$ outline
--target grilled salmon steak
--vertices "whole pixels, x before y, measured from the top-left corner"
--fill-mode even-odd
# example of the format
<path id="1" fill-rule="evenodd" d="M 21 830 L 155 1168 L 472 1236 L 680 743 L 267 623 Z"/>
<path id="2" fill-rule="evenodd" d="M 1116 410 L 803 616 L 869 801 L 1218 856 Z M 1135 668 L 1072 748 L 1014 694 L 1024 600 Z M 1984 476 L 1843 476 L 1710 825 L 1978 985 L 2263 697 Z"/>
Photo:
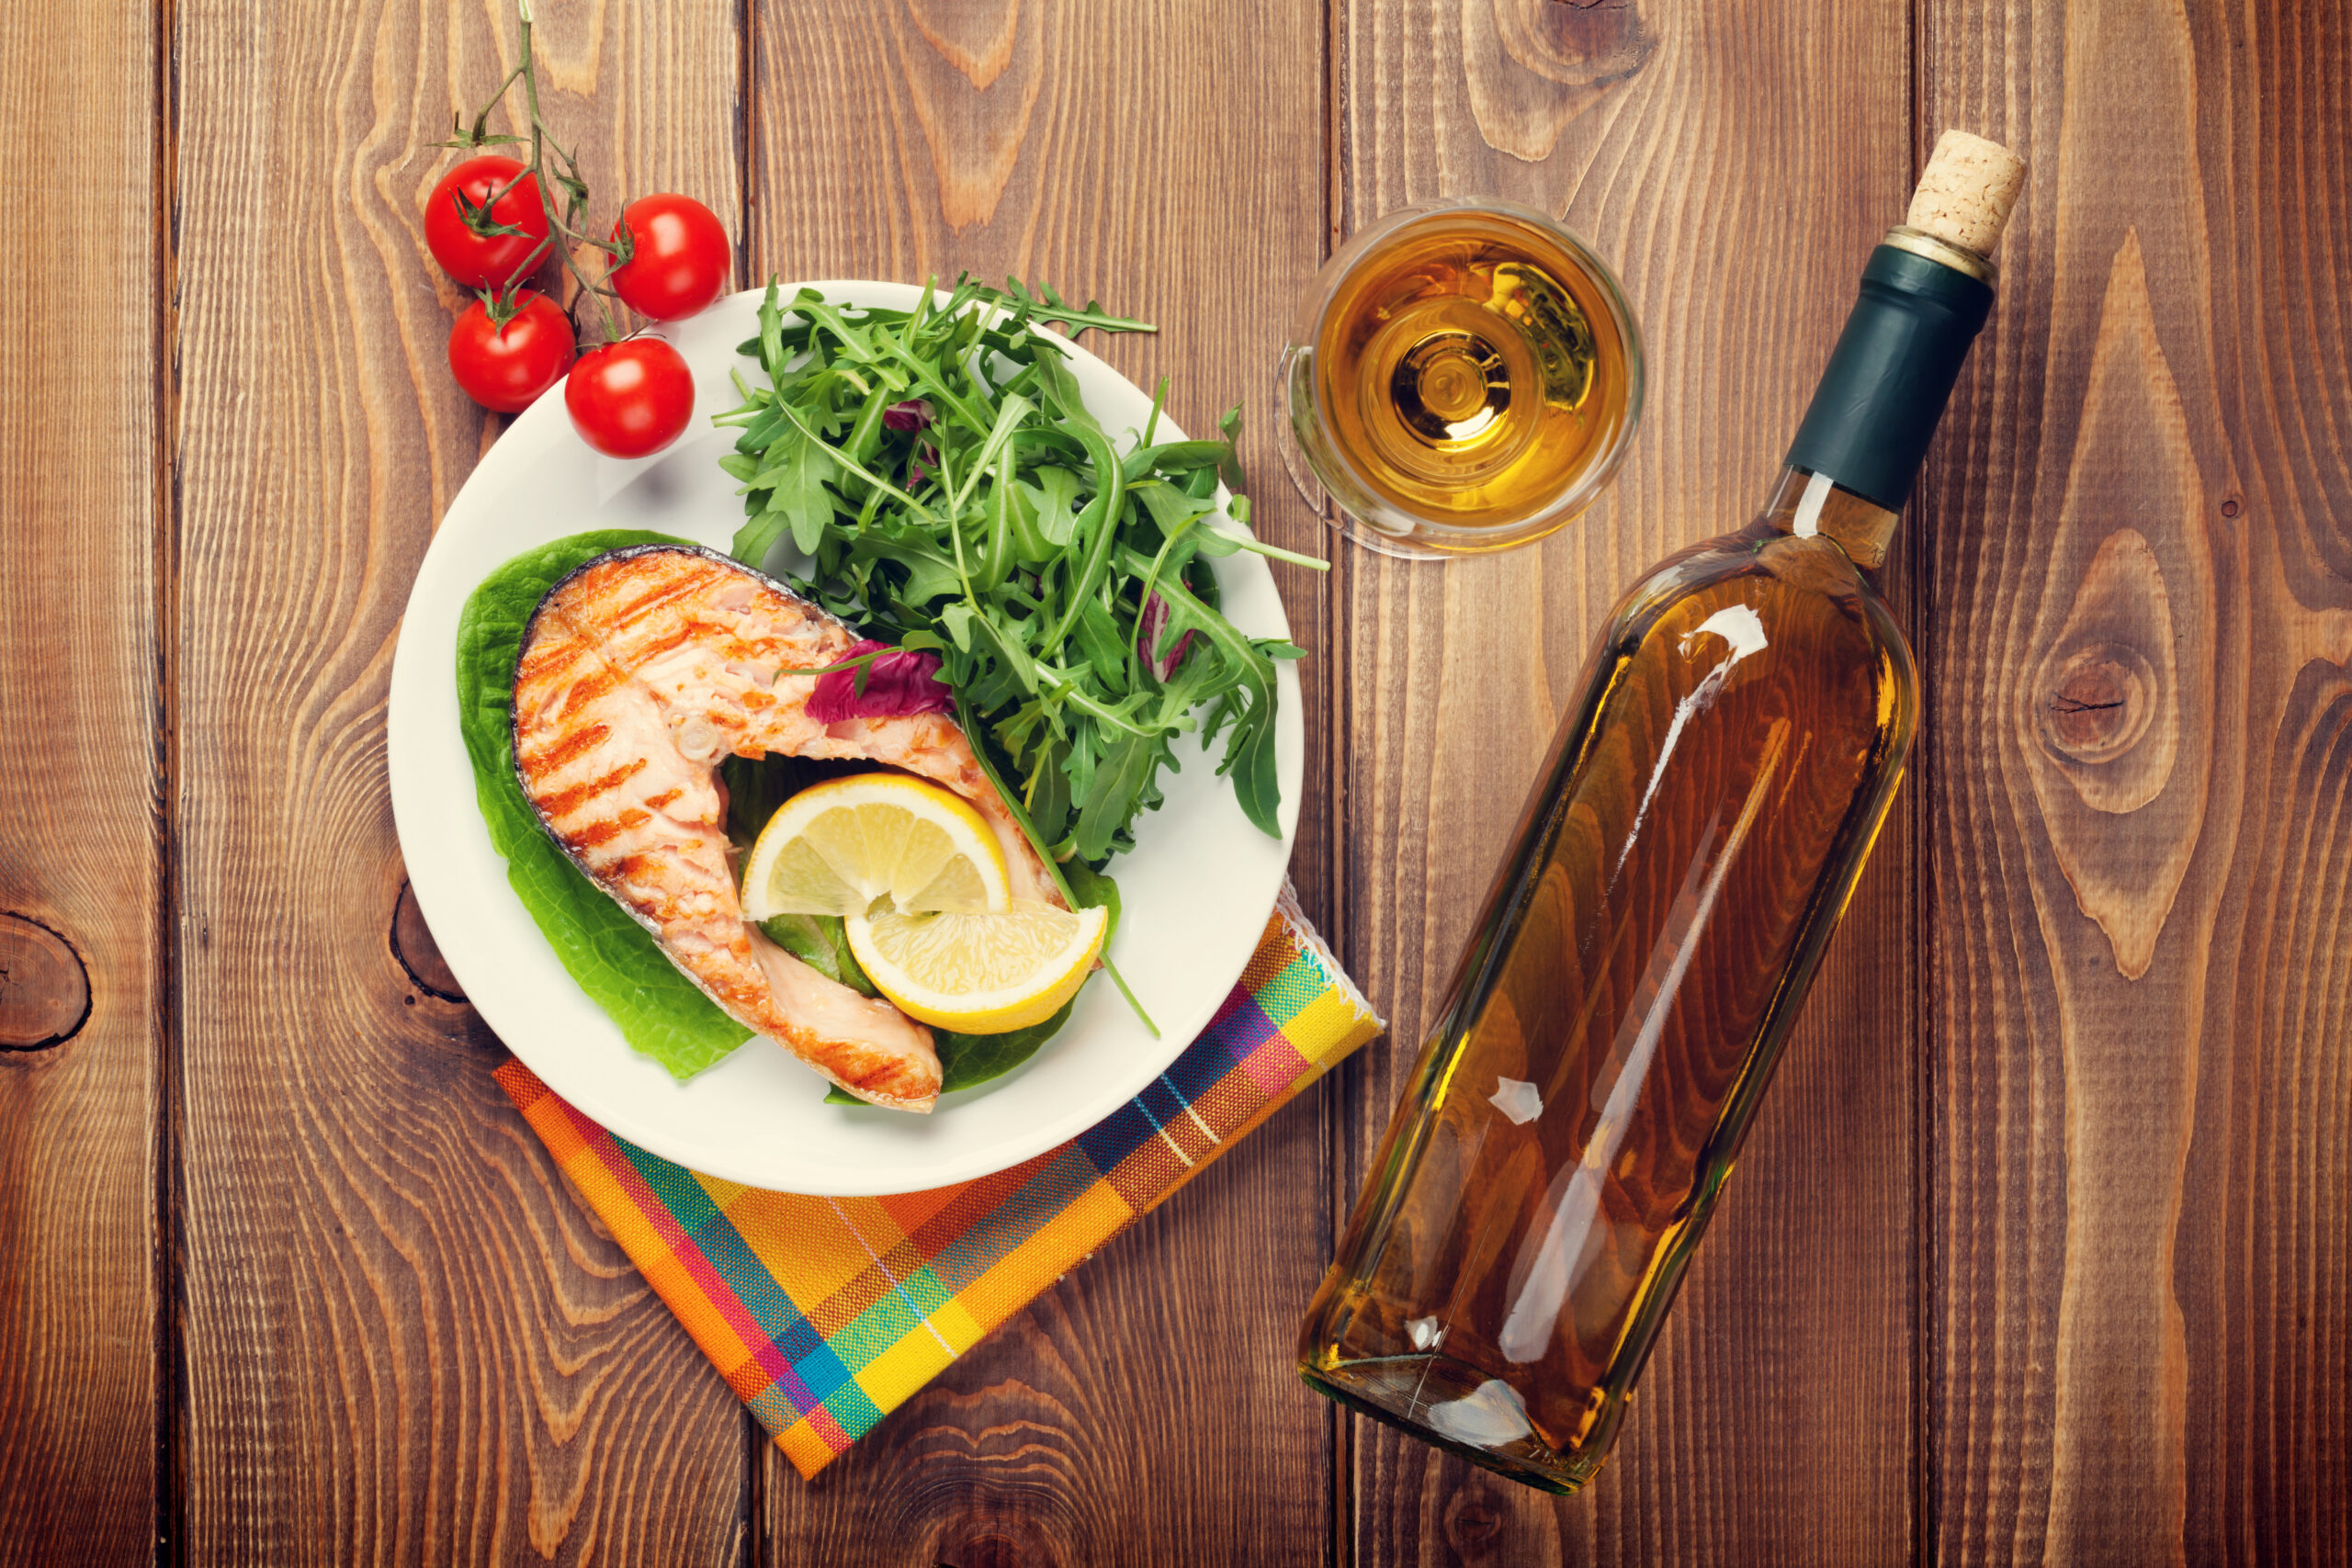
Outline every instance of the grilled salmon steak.
<path id="1" fill-rule="evenodd" d="M 514 748 L 523 789 L 549 834 L 589 877 L 653 934 L 664 953 L 730 1016 L 784 1046 L 853 1095 L 878 1106 L 928 1112 L 939 1093 L 942 1069 L 927 1027 L 818 973 L 769 941 L 741 915 L 717 766 L 725 755 L 865 760 L 929 777 L 969 800 L 991 824 L 1005 852 L 1014 897 L 1062 902 L 956 723 L 937 713 L 819 723 L 805 711 L 817 678 L 794 672 L 841 662 L 855 638 L 839 620 L 763 575 L 716 553 L 679 544 L 626 547 L 584 563 L 548 591 L 524 633 L 515 676 Z"/>

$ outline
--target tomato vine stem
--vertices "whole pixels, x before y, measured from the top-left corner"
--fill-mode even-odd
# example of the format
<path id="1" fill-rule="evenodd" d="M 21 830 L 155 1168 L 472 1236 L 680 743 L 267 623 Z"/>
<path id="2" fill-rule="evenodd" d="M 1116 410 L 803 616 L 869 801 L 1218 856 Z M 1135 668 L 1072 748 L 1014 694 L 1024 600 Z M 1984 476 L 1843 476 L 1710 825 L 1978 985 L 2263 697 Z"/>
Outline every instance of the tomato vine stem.
<path id="1" fill-rule="evenodd" d="M 532 180 L 549 231 L 494 291 L 483 291 L 486 302 L 507 297 L 543 262 L 551 248 L 578 289 L 570 312 L 577 328 L 580 323 L 580 297 L 594 298 L 605 343 L 618 342 L 625 336 L 611 302 L 620 298 L 607 281 L 613 270 L 629 260 L 633 247 L 626 224 L 619 226 L 615 241 L 600 240 L 584 231 L 590 193 L 575 154 L 557 141 L 540 109 L 535 65 L 534 22 L 530 0 L 516 0 L 520 43 L 517 62 L 476 117 L 470 133 L 459 122 L 458 137 L 445 145 L 469 150 L 523 139 L 486 134 L 488 118 L 518 80 L 523 84 L 530 154 L 522 168 L 476 206 L 464 206 L 468 224 L 482 233 L 514 231 L 495 224 L 492 209 L 526 180 Z M 601 277 L 591 277 L 575 253 L 582 245 L 608 257 Z M 559 186 L 564 194 L 560 207 L 552 191 Z"/>

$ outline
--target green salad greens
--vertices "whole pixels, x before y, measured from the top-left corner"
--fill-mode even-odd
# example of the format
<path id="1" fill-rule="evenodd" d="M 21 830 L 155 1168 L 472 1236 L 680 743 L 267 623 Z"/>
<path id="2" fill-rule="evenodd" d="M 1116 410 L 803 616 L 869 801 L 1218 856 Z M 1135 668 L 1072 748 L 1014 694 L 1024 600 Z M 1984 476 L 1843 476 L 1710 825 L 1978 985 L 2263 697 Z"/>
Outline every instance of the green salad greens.
<path id="1" fill-rule="evenodd" d="M 942 300 L 902 311 L 836 306 L 807 288 L 786 303 L 772 283 L 744 354 L 758 361 L 767 385 L 735 378 L 745 402 L 718 421 L 741 432 L 722 466 L 742 484 L 748 514 L 733 553 L 754 570 L 788 537 L 808 565 L 794 589 L 891 649 L 861 651 L 824 679 L 854 682 L 858 702 L 888 704 L 867 682 L 942 682 L 976 754 L 1074 908 L 1107 905 L 1115 930 L 1119 896 L 1103 865 L 1132 844 L 1136 818 L 1159 805 L 1178 736 L 1225 740 L 1219 765 L 1250 822 L 1278 837 L 1275 661 L 1301 656 L 1290 642 L 1246 637 L 1223 616 L 1210 559 L 1247 549 L 1318 568 L 1326 564 L 1262 544 L 1248 533 L 1247 498 L 1217 499 L 1219 476 L 1238 493 L 1235 409 L 1214 439 L 1155 442 L 1160 400 L 1127 451 L 1087 412 L 1053 324 L 1117 333 L 1151 328 L 1012 281 L 1002 292 L 963 278 Z M 477 586 L 461 616 L 457 663 L 461 722 L 481 810 L 516 892 L 575 982 L 613 1018 L 630 1044 L 684 1079 L 711 1066 L 748 1038 L 544 832 L 516 778 L 512 751 L 512 690 L 521 640 L 533 611 L 557 581 L 592 558 L 628 545 L 684 542 L 641 531 L 577 534 L 514 558 Z M 972 1087 L 1020 1066 L 1064 1024 L 1075 1001 L 1039 1025 L 995 1036 L 934 1032 L 945 1091 Z M 781 802 L 821 774 L 823 765 L 776 757 L 727 760 L 730 835 L 745 849 Z M 767 936 L 828 977 L 873 996 L 836 917 L 786 916 L 763 924 Z"/>
<path id="2" fill-rule="evenodd" d="M 876 638 L 937 656 L 965 729 L 1050 865 L 1099 867 L 1132 844 L 1136 816 L 1160 804 L 1159 772 L 1177 765 L 1170 745 L 1186 732 L 1225 741 L 1218 766 L 1251 823 L 1278 837 L 1275 661 L 1301 656 L 1290 642 L 1246 637 L 1222 615 L 1209 558 L 1248 550 L 1320 567 L 1325 564 L 1264 545 L 1247 533 L 1248 500 L 1218 501 L 1218 477 L 1239 491 L 1233 411 L 1216 439 L 1155 442 L 1159 411 L 1124 453 L 1084 405 L 1054 321 L 1076 330 L 1149 331 L 1148 324 L 1064 303 L 1050 289 L 998 291 L 966 279 L 909 310 L 844 307 L 805 288 L 787 302 L 772 282 L 759 313 L 760 335 L 741 345 L 766 384 L 737 375 L 744 403 L 718 420 L 741 431 L 723 466 L 742 484 L 748 519 L 733 542 L 736 558 L 756 568 L 788 536 L 808 562 L 793 587 Z"/>
<path id="3" fill-rule="evenodd" d="M 585 875 L 544 829 L 520 787 L 512 750 L 513 685 L 522 637 L 539 602 L 560 579 L 598 555 L 633 545 L 686 542 L 653 532 L 610 530 L 570 536 L 514 558 L 485 578 L 469 597 L 460 615 L 456 663 L 460 727 L 474 776 L 478 804 L 516 894 L 576 984 L 613 1019 L 629 1044 L 683 1080 L 710 1066 L 752 1037 L 663 955 L 653 937 Z M 1000 1036 L 934 1032 L 945 1092 L 977 1086 L 1022 1064 L 1056 1032 L 1069 1014 L 1068 1007 L 1045 1023 Z M 838 918 L 790 917 L 763 926 L 772 938 L 826 975 L 872 995 L 874 990 L 852 957 Z M 731 832 L 752 831 L 798 783 L 793 759 L 768 758 L 728 761 Z M 1090 887 L 1085 903 L 1114 901 L 1115 897 Z M 861 1104 L 836 1089 L 827 1098 Z"/>
<path id="4" fill-rule="evenodd" d="M 634 545 L 673 542 L 666 535 L 615 529 L 571 536 L 515 557 L 492 573 L 472 592 L 461 614 L 456 653 L 460 725 L 474 775 L 477 799 L 495 849 L 507 860 L 509 882 L 572 978 L 616 1023 L 629 1044 L 683 1080 L 710 1066 L 751 1037 L 745 1026 L 727 1015 L 662 954 L 650 934 L 585 875 L 544 830 L 515 775 L 512 739 L 514 680 L 522 637 L 539 602 L 560 579 L 596 555 Z"/>

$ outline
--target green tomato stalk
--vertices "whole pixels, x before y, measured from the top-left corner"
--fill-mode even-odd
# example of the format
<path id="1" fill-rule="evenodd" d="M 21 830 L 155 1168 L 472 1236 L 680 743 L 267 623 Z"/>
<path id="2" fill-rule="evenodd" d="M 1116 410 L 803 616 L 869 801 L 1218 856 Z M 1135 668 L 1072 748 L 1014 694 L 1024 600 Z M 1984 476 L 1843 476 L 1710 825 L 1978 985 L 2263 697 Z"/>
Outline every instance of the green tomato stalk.
<path id="1" fill-rule="evenodd" d="M 494 321 L 512 315 L 514 290 L 533 273 L 552 248 L 577 288 L 571 316 L 579 328 L 578 298 L 594 299 L 604 343 L 618 342 L 624 335 L 613 306 L 620 298 L 605 279 L 633 255 L 633 239 L 626 224 L 618 225 L 612 240 L 597 239 L 586 231 L 590 192 L 575 154 L 556 142 L 540 110 L 533 43 L 531 0 L 516 0 L 520 40 L 517 62 L 467 128 L 461 117 L 453 122 L 453 138 L 435 145 L 469 152 L 494 145 L 524 145 L 526 138 L 489 131 L 488 119 L 517 81 L 523 85 L 530 153 L 522 169 L 477 205 L 457 197 L 467 227 L 479 236 L 520 235 L 524 231 L 495 220 L 492 209 L 525 180 L 533 178 L 549 232 L 495 289 L 481 292 Z M 599 277 L 592 278 L 579 262 L 580 247 L 603 253 L 607 259 Z M 557 189 L 564 194 L 560 207 L 551 192 Z"/>

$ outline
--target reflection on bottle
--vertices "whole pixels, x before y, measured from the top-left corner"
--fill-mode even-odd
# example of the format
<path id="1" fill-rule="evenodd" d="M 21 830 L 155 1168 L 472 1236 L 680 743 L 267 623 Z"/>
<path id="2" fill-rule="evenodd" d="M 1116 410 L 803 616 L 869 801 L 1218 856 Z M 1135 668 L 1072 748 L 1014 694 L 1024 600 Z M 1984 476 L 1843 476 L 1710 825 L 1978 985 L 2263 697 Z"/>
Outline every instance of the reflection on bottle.
<path id="1" fill-rule="evenodd" d="M 1430 1425 L 1442 1436 L 1476 1448 L 1498 1448 L 1530 1436 L 1532 1430 L 1523 1399 L 1515 1388 L 1498 1380 L 1488 1380 L 1463 1397 L 1430 1406 L 1427 1416 Z"/>
<path id="2" fill-rule="evenodd" d="M 1549 1216 L 1523 1245 L 1506 1292 L 1512 1304 L 1498 1338 L 1498 1348 L 1514 1363 L 1534 1361 L 1548 1348 L 1573 1278 L 1581 1274 L 1600 1237 L 1595 1232 L 1604 1178 L 1618 1156 L 1637 1095 L 1650 1080 L 1651 1061 L 1698 944 L 1689 935 L 1704 927 L 1765 800 L 1785 749 L 1789 725 L 1782 719 L 1770 727 L 1746 802 L 1720 853 L 1711 863 L 1703 857 L 1692 859 L 1676 910 L 1682 933 L 1654 950 L 1643 989 L 1654 998 L 1645 1012 L 1626 1017 L 1595 1084 L 1595 1109 L 1600 1115 L 1580 1159 L 1556 1175 L 1546 1192 L 1542 1212 Z M 1729 617 L 1743 637 L 1752 629 L 1753 647 L 1730 639 L 1735 652 L 1678 708 L 1675 726 L 1682 724 L 1685 710 L 1747 653 L 1764 647 L 1759 621 L 1743 606 L 1744 618 L 1721 611 L 1699 629 L 1709 632 Z M 1690 884 L 1703 873 L 1707 879 L 1694 896 Z"/>
<path id="3" fill-rule="evenodd" d="M 1622 872 L 1626 857 L 1633 852 L 1660 784 L 1690 717 L 1711 705 L 1734 670 L 1746 658 L 1770 646 L 1761 620 L 1752 606 L 1738 603 L 1720 609 L 1678 641 L 1678 649 L 1685 660 L 1693 659 L 1701 637 L 1711 634 L 1724 640 L 1731 655 L 1713 669 L 1696 688 L 1678 703 L 1628 836 L 1618 856 L 1616 870 Z"/>
<path id="4" fill-rule="evenodd" d="M 1533 1082 L 1499 1076 L 1497 1089 L 1490 1100 L 1514 1125 L 1523 1125 L 1542 1113 L 1544 1102 Z"/>

